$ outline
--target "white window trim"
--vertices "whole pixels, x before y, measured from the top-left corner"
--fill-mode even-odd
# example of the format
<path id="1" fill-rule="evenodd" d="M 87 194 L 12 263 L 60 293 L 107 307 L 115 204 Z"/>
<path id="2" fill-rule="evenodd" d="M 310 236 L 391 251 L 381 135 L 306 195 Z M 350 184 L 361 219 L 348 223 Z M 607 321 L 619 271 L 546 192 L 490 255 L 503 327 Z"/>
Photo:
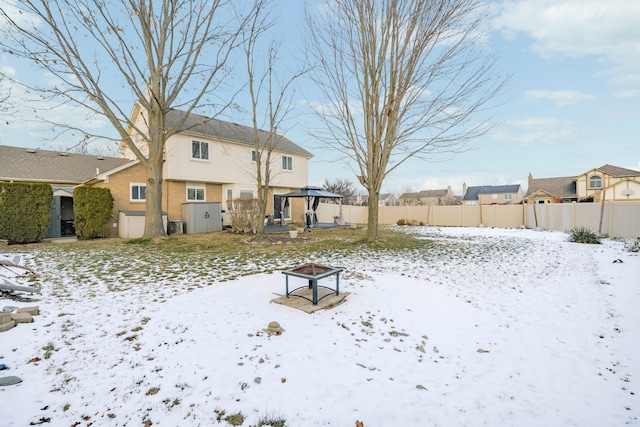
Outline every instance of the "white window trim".
<path id="1" fill-rule="evenodd" d="M 513 200 L 513 194 L 509 193 L 505 193 L 504 196 L 505 200 Z"/>
<path id="2" fill-rule="evenodd" d="M 211 156 L 210 146 L 209 142 L 192 139 L 190 142 L 190 156 L 191 160 L 195 161 L 206 162 L 210 162 Z M 207 144 L 207 152 L 208 158 L 206 159 L 199 158 L 195 157 L 193 157 L 193 143 L 195 142 L 201 144 Z M 201 153 L 201 148 L 200 151 Z"/>
<path id="3" fill-rule="evenodd" d="M 603 187 L 603 180 L 601 176 L 597 175 L 593 175 L 589 177 L 588 181 L 588 185 L 590 189 L 602 189 Z M 592 183 L 592 179 L 594 178 L 598 178 L 599 186 L 593 186 Z"/>
<path id="4" fill-rule="evenodd" d="M 198 185 L 187 185 L 186 188 L 185 193 L 185 197 L 187 201 L 192 202 L 204 202 L 207 200 L 206 195 L 206 186 Z M 201 200 L 197 199 L 189 199 L 189 191 L 190 189 L 197 190 L 203 190 L 203 199 Z"/>
<path id="5" fill-rule="evenodd" d="M 281 160 L 281 168 L 283 171 L 292 172 L 293 170 L 293 157 L 291 156 L 286 155 L 282 155 Z M 291 168 L 289 169 L 283 167 L 284 159 L 287 158 L 291 160 Z"/>
<path id="6" fill-rule="evenodd" d="M 129 189 L 130 187 L 129 194 L 129 201 L 133 203 L 145 203 L 146 201 L 146 187 L 147 187 L 145 183 L 134 182 L 130 182 Z M 145 189 L 145 199 L 134 199 L 132 196 L 132 188 L 137 186 L 138 187 L 144 187 Z"/>

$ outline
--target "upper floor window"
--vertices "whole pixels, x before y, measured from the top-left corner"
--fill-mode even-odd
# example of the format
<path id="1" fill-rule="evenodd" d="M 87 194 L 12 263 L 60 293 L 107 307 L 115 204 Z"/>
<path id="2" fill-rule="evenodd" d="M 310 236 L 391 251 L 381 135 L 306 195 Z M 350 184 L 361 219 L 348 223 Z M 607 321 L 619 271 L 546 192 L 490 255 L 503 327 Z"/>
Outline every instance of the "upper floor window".
<path id="1" fill-rule="evenodd" d="M 145 201 L 146 199 L 146 186 L 145 184 L 137 183 L 131 183 L 130 186 L 130 201 Z"/>
<path id="2" fill-rule="evenodd" d="M 600 176 L 594 175 L 595 176 L 591 176 L 589 180 L 589 187 L 592 188 L 602 188 L 602 179 Z"/>
<path id="3" fill-rule="evenodd" d="M 504 196 L 505 200 L 512 200 L 513 198 L 513 194 L 507 193 L 505 193 Z"/>
<path id="4" fill-rule="evenodd" d="M 208 143 L 194 140 L 192 143 L 192 158 L 194 159 L 209 160 L 208 147 Z"/>
<path id="5" fill-rule="evenodd" d="M 292 164 L 292 157 L 290 156 L 282 156 L 282 170 L 289 170 L 291 171 L 293 169 Z"/>
<path id="6" fill-rule="evenodd" d="M 187 200 L 190 201 L 204 201 L 206 197 L 205 196 L 205 188 L 201 187 L 187 187 Z"/>
<path id="7" fill-rule="evenodd" d="M 251 154 L 251 158 L 252 162 L 256 162 L 258 158 L 262 158 L 261 157 L 260 153 L 258 153 L 254 150 L 252 150 Z"/>

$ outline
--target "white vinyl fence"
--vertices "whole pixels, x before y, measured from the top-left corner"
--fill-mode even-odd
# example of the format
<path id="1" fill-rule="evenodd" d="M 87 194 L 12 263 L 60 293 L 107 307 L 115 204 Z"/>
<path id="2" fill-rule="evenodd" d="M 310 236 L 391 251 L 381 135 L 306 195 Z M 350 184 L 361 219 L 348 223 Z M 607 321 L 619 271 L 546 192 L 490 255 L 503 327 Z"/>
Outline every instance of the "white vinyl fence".
<path id="1" fill-rule="evenodd" d="M 544 229 L 564 232 L 576 227 L 586 227 L 595 232 L 599 232 L 610 237 L 633 238 L 640 237 L 640 202 L 635 202 L 575 203 L 547 204 L 460 206 L 379 206 L 379 224 L 395 224 L 401 219 L 436 226 L 454 226 L 475 227 L 481 224 L 488 227 L 509 228 L 516 228 L 523 225 L 529 228 L 540 227 Z M 366 224 L 368 216 L 367 207 L 344 205 L 342 214 L 346 223 Z M 334 217 L 339 216 L 339 205 L 331 203 L 320 203 L 317 213 L 320 222 L 334 222 Z"/>

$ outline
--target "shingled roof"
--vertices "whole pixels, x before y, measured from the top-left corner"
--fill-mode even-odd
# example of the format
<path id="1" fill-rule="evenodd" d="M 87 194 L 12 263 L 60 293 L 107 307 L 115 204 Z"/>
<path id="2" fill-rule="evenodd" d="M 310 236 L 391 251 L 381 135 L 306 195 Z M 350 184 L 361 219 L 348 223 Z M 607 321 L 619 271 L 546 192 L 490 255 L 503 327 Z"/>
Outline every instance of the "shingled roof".
<path id="1" fill-rule="evenodd" d="M 518 184 L 514 184 L 512 185 L 488 186 L 474 186 L 468 187 L 466 192 L 464 195 L 463 200 L 467 201 L 478 200 L 480 194 L 493 194 L 516 193 L 519 191 L 520 185 Z"/>
<path id="2" fill-rule="evenodd" d="M 551 196 L 557 196 L 566 199 L 577 198 L 575 177 L 555 177 L 553 178 L 547 178 L 531 179 L 528 186 L 527 197 L 541 190 Z"/>
<path id="3" fill-rule="evenodd" d="M 640 176 L 640 171 L 628 169 L 607 164 L 595 169 L 601 172 L 611 175 L 618 178 L 627 177 L 636 177 Z"/>
<path id="4" fill-rule="evenodd" d="M 181 128 L 183 132 L 186 132 L 223 139 L 239 143 L 254 146 L 254 141 L 253 136 L 254 128 L 230 122 L 191 113 Z M 287 138 L 279 135 L 279 139 L 276 141 L 275 148 L 279 151 L 303 155 L 309 158 L 313 156 L 310 152 L 299 146 Z M 171 110 L 167 115 L 167 124 L 174 127 L 184 112 L 179 110 Z M 266 143 L 268 132 L 260 130 L 259 135 L 262 143 Z"/>
<path id="5" fill-rule="evenodd" d="M 130 161 L 124 158 L 100 156 L 85 154 L 68 153 L 53 151 L 0 145 L 0 181 L 19 181 L 42 182 L 63 185 L 78 185 L 102 172 L 121 166 Z"/>

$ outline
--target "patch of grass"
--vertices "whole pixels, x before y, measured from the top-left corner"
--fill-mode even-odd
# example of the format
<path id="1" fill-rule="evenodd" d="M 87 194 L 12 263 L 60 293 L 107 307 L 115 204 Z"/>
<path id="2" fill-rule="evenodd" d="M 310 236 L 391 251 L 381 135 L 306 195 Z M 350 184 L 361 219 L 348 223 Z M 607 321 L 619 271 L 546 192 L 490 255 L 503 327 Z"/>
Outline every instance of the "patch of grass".
<path id="1" fill-rule="evenodd" d="M 154 395 L 158 393 L 160 389 L 159 387 L 151 387 L 146 393 L 147 397 L 148 396 Z"/>
<path id="2" fill-rule="evenodd" d="M 229 424 L 233 426 L 241 426 L 244 422 L 245 418 L 243 414 L 239 412 L 238 413 L 226 416 L 222 419 L 225 421 Z"/>
<path id="3" fill-rule="evenodd" d="M 135 238 L 128 240 L 125 242 L 126 244 L 135 245 L 149 245 L 147 244 L 151 243 L 152 239 L 146 238 Z"/>
<path id="4" fill-rule="evenodd" d="M 47 345 L 42 348 L 45 352 L 44 359 L 49 359 L 53 353 L 55 351 L 56 351 L 55 347 L 53 343 L 49 342 Z"/>
<path id="5" fill-rule="evenodd" d="M 599 238 L 596 233 L 585 227 L 577 227 L 569 230 L 569 241 L 578 243 L 595 244 L 601 244 L 600 238 Z"/>
<path id="6" fill-rule="evenodd" d="M 273 427 L 286 427 L 286 419 L 282 416 L 269 415 L 265 415 L 260 418 L 256 423 L 256 427 L 268 426 Z"/>

